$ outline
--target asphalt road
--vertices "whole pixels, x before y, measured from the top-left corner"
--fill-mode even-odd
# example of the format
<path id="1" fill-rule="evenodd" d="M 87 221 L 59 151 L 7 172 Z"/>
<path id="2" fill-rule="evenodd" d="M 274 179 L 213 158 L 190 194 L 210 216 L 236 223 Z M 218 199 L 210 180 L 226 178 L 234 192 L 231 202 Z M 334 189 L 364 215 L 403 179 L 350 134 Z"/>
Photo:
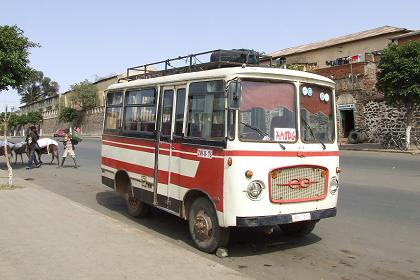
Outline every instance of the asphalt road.
<path id="1" fill-rule="evenodd" d="M 138 220 L 127 216 L 123 199 L 100 182 L 100 145 L 98 139 L 86 139 L 77 146 L 77 155 L 81 168 L 75 169 L 70 167 L 71 161 L 67 162 L 69 167 L 57 169 L 55 165 L 44 164 L 40 169 L 25 170 L 23 165 L 17 164 L 15 168 L 16 176 L 29 180 L 52 191 L 144 231 L 152 233 L 159 237 L 232 268 L 259 279 L 420 279 L 420 156 L 416 155 L 389 153 L 342 151 L 341 166 L 344 170 L 340 178 L 340 187 L 338 211 L 338 217 L 324 220 L 319 223 L 312 234 L 300 240 L 289 239 L 278 230 L 270 235 L 256 230 L 234 230 L 229 247 L 229 258 L 220 259 L 213 255 L 208 255 L 194 249 L 189 238 L 187 223 L 174 216 L 155 210 L 150 217 Z M 43 155 L 43 162 L 49 161 L 51 156 Z M 0 164 L 0 168 L 5 168 L 4 159 Z"/>

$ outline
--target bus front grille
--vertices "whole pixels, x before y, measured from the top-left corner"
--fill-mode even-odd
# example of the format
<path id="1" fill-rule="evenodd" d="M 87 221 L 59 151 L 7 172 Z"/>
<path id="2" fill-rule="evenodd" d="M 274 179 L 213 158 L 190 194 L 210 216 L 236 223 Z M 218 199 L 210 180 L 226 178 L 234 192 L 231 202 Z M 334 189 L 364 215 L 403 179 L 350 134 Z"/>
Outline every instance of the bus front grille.
<path id="1" fill-rule="evenodd" d="M 326 168 L 318 166 L 304 166 L 296 166 L 278 169 L 271 171 L 269 175 L 270 189 L 270 201 L 277 203 L 300 202 L 305 201 L 320 200 L 325 198 L 327 194 L 328 172 Z"/>

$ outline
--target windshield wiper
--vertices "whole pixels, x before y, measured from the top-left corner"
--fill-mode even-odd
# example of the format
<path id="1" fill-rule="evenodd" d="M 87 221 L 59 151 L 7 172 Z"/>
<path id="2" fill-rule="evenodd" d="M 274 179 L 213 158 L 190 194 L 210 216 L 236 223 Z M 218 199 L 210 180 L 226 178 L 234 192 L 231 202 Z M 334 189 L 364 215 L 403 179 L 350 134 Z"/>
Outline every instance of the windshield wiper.
<path id="1" fill-rule="evenodd" d="M 303 122 L 305 126 L 309 131 L 313 139 L 319 142 L 321 145 L 324 151 L 326 148 L 326 147 L 322 140 L 318 137 L 315 136 L 313 131 L 312 129 L 303 117 L 301 117 L 301 119 Z"/>
<path id="2" fill-rule="evenodd" d="M 242 124 L 247 127 L 252 129 L 260 134 L 260 136 L 261 136 L 265 137 L 262 139 L 265 140 L 264 138 L 268 137 L 267 138 L 267 140 L 271 140 L 271 139 L 267 133 L 265 132 L 264 132 L 258 128 L 248 124 L 241 121 L 240 124 Z M 281 147 L 283 151 L 284 150 L 286 149 L 284 145 L 280 143 L 278 143 L 280 147 Z"/>

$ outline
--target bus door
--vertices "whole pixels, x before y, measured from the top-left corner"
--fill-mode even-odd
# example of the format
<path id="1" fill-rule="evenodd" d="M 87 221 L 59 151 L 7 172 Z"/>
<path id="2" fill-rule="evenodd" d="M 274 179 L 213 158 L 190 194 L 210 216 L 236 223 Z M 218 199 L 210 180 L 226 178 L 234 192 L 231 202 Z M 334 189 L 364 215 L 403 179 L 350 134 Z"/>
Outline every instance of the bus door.
<path id="1" fill-rule="evenodd" d="M 174 87 L 162 87 L 160 91 L 157 123 L 156 130 L 156 138 L 155 171 L 154 180 L 155 184 L 154 189 L 154 202 L 155 206 L 171 209 L 171 201 L 169 198 L 169 184 L 171 177 L 171 159 L 173 151 L 172 142 L 173 138 L 172 125 L 172 121 L 174 97 Z"/>

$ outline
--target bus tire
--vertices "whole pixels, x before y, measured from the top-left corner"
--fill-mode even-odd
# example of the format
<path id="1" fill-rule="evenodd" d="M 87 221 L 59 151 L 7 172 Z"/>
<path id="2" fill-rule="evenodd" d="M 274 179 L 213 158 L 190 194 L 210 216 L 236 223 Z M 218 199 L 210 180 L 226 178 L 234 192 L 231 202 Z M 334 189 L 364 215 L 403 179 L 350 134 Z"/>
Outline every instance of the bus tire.
<path id="1" fill-rule="evenodd" d="M 348 142 L 351 144 L 355 144 L 359 143 L 360 137 L 359 138 L 359 133 L 357 131 L 353 130 L 352 129 L 349 133 L 348 138 Z"/>
<path id="2" fill-rule="evenodd" d="M 283 224 L 279 225 L 280 229 L 282 230 L 285 235 L 293 237 L 303 237 L 311 233 L 315 226 L 318 221 L 319 220 L 313 220 L 311 221 L 306 221 L 294 223 L 287 224 Z"/>
<path id="3" fill-rule="evenodd" d="M 132 196 L 133 195 L 129 192 L 125 194 L 125 198 L 128 214 L 133 217 L 139 218 L 144 217 L 148 215 L 150 211 L 150 205 L 147 204 L 141 201 L 137 198 Z"/>
<path id="4" fill-rule="evenodd" d="M 216 212 L 211 202 L 206 197 L 198 197 L 192 204 L 188 215 L 189 229 L 191 237 L 194 243 L 194 246 L 200 250 L 209 253 L 214 253 L 219 247 L 224 247 L 228 244 L 230 232 L 229 228 L 224 228 L 219 226 Z"/>

